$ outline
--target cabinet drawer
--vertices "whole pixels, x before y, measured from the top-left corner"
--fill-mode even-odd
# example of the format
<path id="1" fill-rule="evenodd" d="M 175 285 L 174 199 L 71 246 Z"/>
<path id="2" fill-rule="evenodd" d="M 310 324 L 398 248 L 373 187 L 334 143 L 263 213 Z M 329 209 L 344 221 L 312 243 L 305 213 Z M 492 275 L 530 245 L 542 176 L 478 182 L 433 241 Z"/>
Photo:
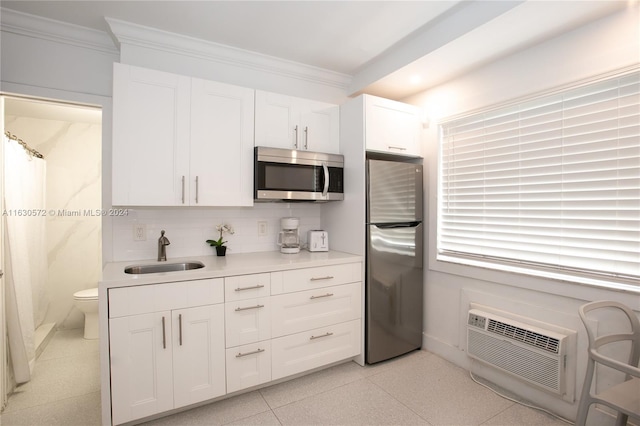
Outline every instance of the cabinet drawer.
<path id="1" fill-rule="evenodd" d="M 271 338 L 271 302 L 269 297 L 265 297 L 226 303 L 225 308 L 226 348 L 252 343 Z"/>
<path id="2" fill-rule="evenodd" d="M 109 299 L 109 317 L 111 318 L 177 309 L 215 304 L 224 302 L 224 290 L 222 277 L 214 279 L 209 279 L 137 286 L 123 288 L 109 289 L 108 295 Z"/>
<path id="3" fill-rule="evenodd" d="M 252 298 L 270 296 L 271 287 L 270 284 L 271 274 L 267 273 L 262 274 L 257 274 L 229 277 L 225 278 L 225 301 L 227 302 Z"/>
<path id="4" fill-rule="evenodd" d="M 268 340 L 257 343 L 230 348 L 226 350 L 226 361 L 227 393 L 230 393 L 271 381 L 271 341 Z"/>
<path id="5" fill-rule="evenodd" d="M 352 357 L 360 354 L 361 321 L 359 319 L 351 321 L 296 334 L 278 338 L 272 340 L 272 380 L 288 376 Z"/>
<path id="6" fill-rule="evenodd" d="M 312 268 L 306 268 L 272 273 L 272 294 L 277 294 L 308 290 L 323 287 L 362 281 L 362 270 L 361 263 L 353 263 Z"/>
<path id="7" fill-rule="evenodd" d="M 343 285 L 327 287 L 300 292 L 272 296 L 272 337 L 278 337 L 324 326 L 356 319 L 361 317 L 361 282 Z"/>

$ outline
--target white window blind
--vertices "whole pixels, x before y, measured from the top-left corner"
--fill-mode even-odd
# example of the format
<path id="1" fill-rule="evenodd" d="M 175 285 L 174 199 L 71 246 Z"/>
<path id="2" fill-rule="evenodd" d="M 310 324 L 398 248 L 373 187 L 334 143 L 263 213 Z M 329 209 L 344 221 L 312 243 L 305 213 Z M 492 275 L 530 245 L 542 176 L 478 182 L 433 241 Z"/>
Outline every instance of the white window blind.
<path id="1" fill-rule="evenodd" d="M 640 73 L 636 72 L 510 106 L 442 123 L 438 241 L 438 258 L 449 260 L 480 259 L 490 264 L 512 264 L 572 271 L 578 274 L 613 276 L 634 281 L 640 278 Z"/>

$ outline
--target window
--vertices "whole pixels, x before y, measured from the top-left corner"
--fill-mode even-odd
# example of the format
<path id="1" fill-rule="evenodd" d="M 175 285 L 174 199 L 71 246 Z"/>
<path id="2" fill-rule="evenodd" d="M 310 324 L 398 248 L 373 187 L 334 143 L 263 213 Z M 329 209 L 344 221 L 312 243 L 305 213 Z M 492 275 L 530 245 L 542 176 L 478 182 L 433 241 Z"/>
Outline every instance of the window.
<path id="1" fill-rule="evenodd" d="M 591 277 L 640 286 L 640 72 L 634 72 L 516 104 L 455 119 L 442 124 L 439 180 L 438 259 L 503 269 L 523 268 L 535 274 L 545 270 L 575 277 Z"/>

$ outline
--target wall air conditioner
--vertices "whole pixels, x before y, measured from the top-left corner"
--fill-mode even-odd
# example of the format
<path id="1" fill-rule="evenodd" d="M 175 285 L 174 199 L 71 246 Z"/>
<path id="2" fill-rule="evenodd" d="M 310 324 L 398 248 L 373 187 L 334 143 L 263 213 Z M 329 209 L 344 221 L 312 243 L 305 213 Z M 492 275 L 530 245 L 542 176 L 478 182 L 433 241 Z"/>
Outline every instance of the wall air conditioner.
<path id="1" fill-rule="evenodd" d="M 527 324 L 484 311 L 472 308 L 468 311 L 467 332 L 467 350 L 469 356 L 497 368 L 529 383 L 554 394 L 562 396 L 566 399 L 573 400 L 574 386 L 570 386 L 571 395 L 567 395 L 567 377 L 574 377 L 574 374 L 567 374 L 567 357 L 575 345 L 575 334 L 563 334 Z"/>

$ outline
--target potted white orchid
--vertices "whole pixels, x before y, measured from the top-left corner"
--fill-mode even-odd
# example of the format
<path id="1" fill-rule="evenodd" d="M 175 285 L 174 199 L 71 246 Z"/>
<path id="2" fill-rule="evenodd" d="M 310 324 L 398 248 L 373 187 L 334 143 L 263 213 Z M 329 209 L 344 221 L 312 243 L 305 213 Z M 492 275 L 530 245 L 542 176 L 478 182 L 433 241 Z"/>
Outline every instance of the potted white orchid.
<path id="1" fill-rule="evenodd" d="M 215 247 L 217 256 L 225 256 L 227 247 L 224 245 L 227 241 L 223 241 L 223 235 L 225 232 L 230 234 L 234 234 L 234 230 L 230 225 L 226 224 L 220 224 L 216 226 L 216 229 L 219 233 L 219 238 L 216 240 L 205 240 L 209 245 Z"/>

